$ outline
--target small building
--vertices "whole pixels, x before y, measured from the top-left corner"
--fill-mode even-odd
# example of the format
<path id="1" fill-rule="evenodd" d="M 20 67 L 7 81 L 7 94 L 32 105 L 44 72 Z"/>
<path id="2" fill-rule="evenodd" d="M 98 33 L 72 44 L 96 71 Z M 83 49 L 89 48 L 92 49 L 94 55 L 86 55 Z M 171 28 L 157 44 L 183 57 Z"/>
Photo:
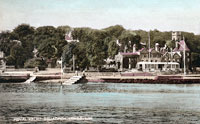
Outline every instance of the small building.
<path id="1" fill-rule="evenodd" d="M 71 30 L 70 32 L 65 34 L 65 40 L 68 42 L 78 42 L 80 41 L 73 38 L 71 32 L 72 34 Z"/>
<path id="2" fill-rule="evenodd" d="M 137 69 L 141 71 L 153 71 L 153 72 L 157 70 L 160 71 L 169 71 L 167 70 L 177 71 L 181 68 L 180 67 L 179 63 L 175 62 L 138 62 L 137 65 Z"/>
<path id="3" fill-rule="evenodd" d="M 133 69 L 131 68 L 136 68 L 136 65 L 139 59 L 139 53 L 137 52 L 132 52 L 124 53 L 120 52 L 115 56 L 115 60 L 117 67 L 117 69 L 121 71 L 128 70 Z"/>

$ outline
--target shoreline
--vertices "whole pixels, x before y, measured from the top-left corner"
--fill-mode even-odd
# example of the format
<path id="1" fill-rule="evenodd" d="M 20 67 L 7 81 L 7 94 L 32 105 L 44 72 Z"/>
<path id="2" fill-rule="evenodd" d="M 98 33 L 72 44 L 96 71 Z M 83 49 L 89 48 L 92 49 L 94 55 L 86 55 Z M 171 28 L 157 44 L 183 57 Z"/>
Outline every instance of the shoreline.
<path id="1" fill-rule="evenodd" d="M 85 77 L 86 75 L 87 82 L 105 83 L 140 83 L 159 84 L 200 84 L 200 74 L 180 75 L 182 74 L 172 75 L 152 75 L 145 72 L 143 74 L 142 72 L 136 73 L 130 73 L 126 74 L 122 72 L 85 72 Z M 19 71 L 21 70 L 16 71 L 6 72 L 2 75 L 0 75 L 0 83 L 7 82 L 24 82 L 32 76 L 36 76 L 35 82 L 42 83 L 49 83 L 47 82 L 55 83 L 59 83 L 67 80 L 71 77 L 75 75 L 75 73 L 64 73 L 62 76 L 59 68 L 52 68 L 54 69 L 49 69 L 35 73 L 32 71 Z M 81 71 L 80 73 L 79 71 L 79 75 L 82 75 Z"/>

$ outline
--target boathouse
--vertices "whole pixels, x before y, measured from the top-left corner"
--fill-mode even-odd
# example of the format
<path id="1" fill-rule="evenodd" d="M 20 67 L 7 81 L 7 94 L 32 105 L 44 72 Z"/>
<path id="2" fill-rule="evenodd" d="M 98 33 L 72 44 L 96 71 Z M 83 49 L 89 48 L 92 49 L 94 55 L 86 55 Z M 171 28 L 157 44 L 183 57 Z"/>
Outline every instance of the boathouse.
<path id="1" fill-rule="evenodd" d="M 180 67 L 179 63 L 175 62 L 138 62 L 137 65 L 137 69 L 141 71 L 153 71 L 151 72 L 158 71 L 166 71 L 170 70 L 175 71 L 179 71 Z"/>
<path id="2" fill-rule="evenodd" d="M 138 61 L 139 57 L 139 53 L 137 52 L 131 52 L 125 53 L 119 52 L 118 55 L 115 56 L 115 60 L 117 65 L 117 69 L 121 71 L 129 70 L 133 68 L 136 68 L 136 65 Z"/>

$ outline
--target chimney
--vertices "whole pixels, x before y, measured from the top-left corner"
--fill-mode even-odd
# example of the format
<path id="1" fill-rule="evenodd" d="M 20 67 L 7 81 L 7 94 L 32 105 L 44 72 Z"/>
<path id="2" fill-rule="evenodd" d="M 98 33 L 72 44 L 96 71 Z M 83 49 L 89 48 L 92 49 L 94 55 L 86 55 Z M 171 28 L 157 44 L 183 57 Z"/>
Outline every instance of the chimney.
<path id="1" fill-rule="evenodd" d="M 137 52 L 136 51 L 136 44 L 134 44 L 133 47 L 133 53 Z"/>
<path id="2" fill-rule="evenodd" d="M 117 38 L 116 43 L 119 47 L 120 45 L 121 47 L 121 45 L 118 39 Z"/>
<path id="3" fill-rule="evenodd" d="M 159 43 L 156 43 L 155 45 L 155 49 L 158 53 L 159 49 Z"/>
<path id="4" fill-rule="evenodd" d="M 124 53 L 128 52 L 127 51 L 127 46 L 125 45 L 124 49 Z"/>
<path id="5" fill-rule="evenodd" d="M 179 44 L 177 40 L 175 43 L 175 48 L 178 48 L 178 44 Z"/>

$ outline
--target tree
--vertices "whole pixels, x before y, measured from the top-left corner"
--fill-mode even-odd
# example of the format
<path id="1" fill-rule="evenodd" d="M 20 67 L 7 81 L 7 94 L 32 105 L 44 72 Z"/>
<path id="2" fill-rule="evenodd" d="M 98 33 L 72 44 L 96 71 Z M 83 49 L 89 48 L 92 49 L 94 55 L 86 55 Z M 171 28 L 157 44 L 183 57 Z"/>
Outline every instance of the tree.
<path id="1" fill-rule="evenodd" d="M 121 35 L 123 31 L 124 31 L 126 30 L 122 27 L 124 26 L 118 25 L 114 25 L 116 26 L 111 26 L 107 28 L 103 29 L 104 30 L 107 32 L 108 36 L 117 38 Z"/>
<path id="2" fill-rule="evenodd" d="M 10 49 L 13 45 L 13 43 L 11 41 L 11 33 L 8 31 L 3 31 L 0 35 L 0 51 L 3 51 L 5 53 L 5 57 L 6 56 L 10 55 Z"/>
<path id="3" fill-rule="evenodd" d="M 59 26 L 58 25 L 57 30 L 61 30 L 66 33 L 68 33 L 72 30 L 70 26 L 66 25 L 64 26 Z"/>
<path id="4" fill-rule="evenodd" d="M 81 42 L 91 42 L 94 37 L 92 33 L 93 33 L 93 29 L 89 28 L 74 28 L 73 33 L 72 31 L 72 35 L 73 39 L 76 39 L 80 41 Z"/>
<path id="5" fill-rule="evenodd" d="M 24 49 L 21 45 L 17 44 L 15 45 L 11 48 L 10 57 L 9 56 L 11 62 L 7 62 L 9 63 L 13 63 L 14 64 L 16 68 L 20 68 L 24 66 L 24 61 L 25 63 L 26 59 L 24 59 L 26 55 L 24 52 Z"/>
<path id="6" fill-rule="evenodd" d="M 14 57 L 16 60 L 15 66 L 18 67 L 23 67 L 25 61 L 33 57 L 33 53 L 32 52 L 34 47 L 33 44 L 34 32 L 35 32 L 34 28 L 27 24 L 22 24 L 18 26 L 11 32 L 12 38 L 11 36 L 12 43 L 14 40 L 18 40 L 20 43 L 20 44 L 18 43 L 14 43 L 16 44 L 12 47 L 11 51 L 14 53 L 10 53 L 12 57 Z M 21 54 L 22 55 L 17 55 L 17 54 Z M 18 51 L 19 50 L 21 51 Z"/>
<path id="7" fill-rule="evenodd" d="M 34 58 L 27 60 L 24 65 L 25 68 L 33 68 L 38 67 L 40 71 L 41 70 L 45 70 L 46 67 L 47 69 L 47 65 L 45 61 L 41 58 Z"/>
<path id="8" fill-rule="evenodd" d="M 20 25 L 19 25 L 13 30 L 12 35 L 13 33 L 13 38 L 17 40 L 20 40 L 22 43 L 23 45 L 23 42 L 27 40 L 27 38 L 26 40 L 27 36 L 33 35 L 35 31 L 34 28 L 27 24 L 22 24 Z"/>
<path id="9" fill-rule="evenodd" d="M 77 65 L 79 69 L 84 70 L 84 69 L 89 67 L 90 65 L 90 63 L 86 55 L 87 54 L 86 50 L 87 52 L 87 45 L 84 44 L 86 43 L 80 42 L 78 43 L 77 44 L 73 50 L 74 56 L 75 54 L 76 61 L 76 65 Z"/>
<path id="10" fill-rule="evenodd" d="M 164 46 L 166 43 L 166 41 L 160 36 L 156 37 L 155 37 L 153 41 L 151 42 L 154 46 L 156 43 L 159 43 L 159 46 L 165 47 Z"/>
<path id="11" fill-rule="evenodd" d="M 62 55 L 63 61 L 63 65 L 72 65 L 72 58 L 74 53 L 75 55 L 75 51 L 74 50 L 77 44 L 76 42 L 72 42 L 68 43 L 68 44 L 64 46 L 63 54 Z"/>
<path id="12" fill-rule="evenodd" d="M 175 47 L 175 42 L 170 40 L 167 40 L 166 43 L 166 45 L 170 48 L 174 49 Z"/>
<path id="13" fill-rule="evenodd" d="M 119 40 L 122 44 L 121 49 L 123 51 L 125 46 L 129 47 L 128 48 L 128 51 L 132 51 L 134 43 L 136 46 L 136 48 L 140 49 L 141 48 L 141 44 L 140 43 L 141 37 L 135 33 L 131 31 L 124 31 L 119 38 Z"/>
<path id="14" fill-rule="evenodd" d="M 54 58 L 60 58 L 63 52 L 63 48 L 67 43 L 67 41 L 65 41 L 65 32 L 61 27 L 57 29 L 52 26 L 44 26 L 36 29 L 35 35 L 34 42 L 35 47 L 38 48 L 39 52 L 39 56 L 44 57 L 49 59 L 53 57 Z"/>
<path id="15" fill-rule="evenodd" d="M 116 41 L 114 40 L 110 42 L 108 48 L 108 53 L 109 57 L 114 58 L 117 53 L 118 53 L 119 47 L 116 43 Z"/>
<path id="16" fill-rule="evenodd" d="M 87 56 L 90 62 L 90 65 L 94 67 L 97 67 L 99 70 L 104 63 L 104 59 L 106 58 L 105 54 L 106 55 L 104 51 L 103 50 L 103 42 L 105 41 L 99 40 L 98 41 L 94 41 L 94 43 L 87 44 L 90 46 L 87 50 Z"/>

